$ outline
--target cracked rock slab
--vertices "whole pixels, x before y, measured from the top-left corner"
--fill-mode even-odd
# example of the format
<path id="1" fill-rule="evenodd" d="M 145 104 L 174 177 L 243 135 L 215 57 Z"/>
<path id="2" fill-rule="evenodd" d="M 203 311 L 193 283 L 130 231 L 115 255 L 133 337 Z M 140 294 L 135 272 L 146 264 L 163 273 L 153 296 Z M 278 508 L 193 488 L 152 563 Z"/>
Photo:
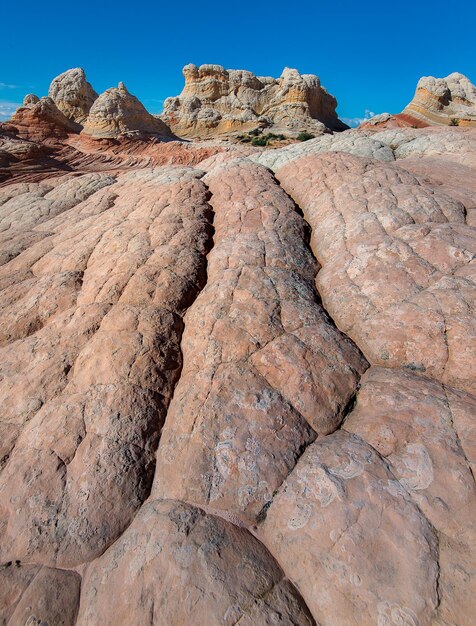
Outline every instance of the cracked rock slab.
<path id="1" fill-rule="evenodd" d="M 256 533 L 279 561 L 285 565 L 287 575 L 300 590 L 313 615 L 319 623 L 334 626 L 356 623 L 404 623 L 430 626 L 437 604 L 438 555 L 437 542 L 431 527 L 375 450 L 357 436 L 340 431 L 314 442 L 305 452 L 291 474 L 278 491 Z"/>
<path id="2" fill-rule="evenodd" d="M 326 308 L 340 329 L 354 340 L 371 363 L 389 367 L 402 367 L 434 377 L 445 383 L 471 393 L 475 391 L 474 375 L 476 347 L 476 329 L 474 316 L 476 235 L 474 229 L 466 226 L 464 205 L 447 195 L 423 184 L 417 177 L 391 164 L 380 164 L 347 154 L 330 154 L 303 158 L 277 170 L 277 176 L 285 190 L 297 201 L 313 230 L 311 246 L 322 266 L 316 283 Z"/>
<path id="3" fill-rule="evenodd" d="M 201 173 L 189 168 L 161 168 L 125 174 L 117 180 L 106 176 L 107 188 L 98 188 L 96 176 L 87 175 L 59 184 L 39 199 L 54 195 L 55 211 L 32 213 L 43 235 L 0 269 L 6 284 L 0 390 L 3 405 L 0 486 L 0 550 L 2 561 L 17 560 L 68 567 L 94 558 L 119 536 L 149 493 L 155 468 L 155 452 L 170 399 L 182 366 L 180 344 L 183 327 L 182 314 L 193 301 L 205 281 L 206 255 L 211 244 L 211 213 L 207 189 L 199 179 Z M 2 207 L 8 215 L 9 200 Z"/>
<path id="4" fill-rule="evenodd" d="M 440 600 L 439 614 L 444 620 L 469 626 L 475 613 L 476 565 L 472 547 L 476 544 L 476 491 L 471 460 L 474 456 L 474 443 L 468 435 L 467 425 L 476 416 L 476 398 L 472 396 L 408 372 L 372 367 L 363 376 L 356 406 L 345 421 L 344 428 L 360 436 L 385 458 L 392 472 L 438 533 L 440 572 L 439 576 Z"/>
<path id="5" fill-rule="evenodd" d="M 157 468 L 153 490 L 154 497 L 177 499 L 233 514 L 247 524 L 252 524 L 290 471 L 305 448 L 315 437 L 335 430 L 367 364 L 353 344 L 336 329 L 320 305 L 313 283 L 317 265 L 306 245 L 306 225 L 293 204 L 266 169 L 248 161 L 242 160 L 210 170 L 204 180 L 212 193 L 211 202 L 215 212 L 214 247 L 208 258 L 208 283 L 186 317 L 182 344 L 184 368 L 169 409 L 158 454 Z"/>
<path id="6" fill-rule="evenodd" d="M 147 623 L 176 626 L 183 624 L 202 625 L 204 621 L 211 626 L 231 626 L 235 624 L 257 625 L 294 624 L 298 626 L 310 626 L 315 624 L 296 589 L 287 581 L 277 563 L 264 547 L 247 531 L 194 507 L 178 502 L 152 500 L 143 506 L 132 524 L 115 544 L 86 569 L 82 586 L 80 610 L 77 621 L 78 626 L 84 626 L 99 622 L 106 625 L 117 623 L 118 615 L 123 623 L 134 624 Z M 111 585 L 121 590 L 120 594 L 110 594 Z"/>

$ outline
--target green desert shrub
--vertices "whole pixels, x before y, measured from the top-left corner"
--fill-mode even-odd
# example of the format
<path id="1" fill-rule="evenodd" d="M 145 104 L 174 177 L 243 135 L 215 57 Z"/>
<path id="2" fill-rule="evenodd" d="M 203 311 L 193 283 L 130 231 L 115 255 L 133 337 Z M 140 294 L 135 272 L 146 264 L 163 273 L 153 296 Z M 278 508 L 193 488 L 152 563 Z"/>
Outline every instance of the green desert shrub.
<path id="1" fill-rule="evenodd" d="M 450 121 L 449 125 L 452 126 L 459 126 L 459 119 L 455 118 L 452 118 Z"/>
<path id="2" fill-rule="evenodd" d="M 297 140 L 300 141 L 306 141 L 314 138 L 314 136 L 313 134 L 306 131 L 302 131 L 304 132 L 300 132 L 297 136 Z"/>
<path id="3" fill-rule="evenodd" d="M 252 138 L 251 143 L 254 146 L 264 146 L 268 145 L 268 138 L 265 136 L 256 136 Z"/>

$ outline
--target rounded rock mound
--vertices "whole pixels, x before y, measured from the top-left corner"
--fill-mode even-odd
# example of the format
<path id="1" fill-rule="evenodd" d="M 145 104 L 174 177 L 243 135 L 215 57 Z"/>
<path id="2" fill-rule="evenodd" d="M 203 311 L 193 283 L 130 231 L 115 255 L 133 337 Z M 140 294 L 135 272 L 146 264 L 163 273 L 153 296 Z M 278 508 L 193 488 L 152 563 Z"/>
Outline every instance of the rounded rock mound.
<path id="1" fill-rule="evenodd" d="M 98 95 L 89 83 L 87 82 L 85 73 L 82 68 L 75 68 L 67 71 L 54 78 L 49 88 L 48 95 L 54 102 L 60 111 L 69 119 L 82 125 L 86 119 L 91 108 Z"/>
<path id="2" fill-rule="evenodd" d="M 143 134 L 170 135 L 170 130 L 164 122 L 149 113 L 138 99 L 128 91 L 124 84 L 120 82 L 117 88 L 110 88 L 100 95 L 94 103 L 84 124 L 84 133 L 94 138 L 112 138 L 122 135 L 139 135 Z"/>

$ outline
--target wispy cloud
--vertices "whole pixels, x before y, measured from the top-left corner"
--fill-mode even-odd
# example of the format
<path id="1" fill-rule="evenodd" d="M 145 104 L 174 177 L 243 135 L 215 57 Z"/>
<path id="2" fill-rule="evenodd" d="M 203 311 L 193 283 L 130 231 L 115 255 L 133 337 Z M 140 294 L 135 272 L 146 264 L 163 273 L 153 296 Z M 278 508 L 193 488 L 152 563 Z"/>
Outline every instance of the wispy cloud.
<path id="1" fill-rule="evenodd" d="M 13 102 L 0 100 L 0 121 L 9 120 L 20 105 L 19 103 L 15 103 Z"/>
<path id="2" fill-rule="evenodd" d="M 359 126 L 363 122 L 368 120 L 376 115 L 372 110 L 366 109 L 363 117 L 355 117 L 351 118 L 347 117 L 341 117 L 342 121 L 352 128 Z"/>
<path id="3" fill-rule="evenodd" d="M 0 82 L 0 89 L 15 89 L 19 88 L 19 86 L 14 84 L 10 84 L 2 82 Z"/>

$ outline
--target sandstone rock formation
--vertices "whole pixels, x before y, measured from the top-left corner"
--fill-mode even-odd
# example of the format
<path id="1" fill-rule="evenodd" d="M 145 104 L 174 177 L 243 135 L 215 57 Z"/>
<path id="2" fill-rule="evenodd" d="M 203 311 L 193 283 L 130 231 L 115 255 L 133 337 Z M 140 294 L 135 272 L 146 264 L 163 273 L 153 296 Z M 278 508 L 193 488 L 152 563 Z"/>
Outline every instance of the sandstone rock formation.
<path id="1" fill-rule="evenodd" d="M 115 137 L 119 135 L 138 134 L 151 134 L 170 135 L 170 131 L 164 122 L 148 113 L 144 107 L 136 97 L 130 94 L 123 83 L 119 83 L 118 87 L 109 89 L 99 96 L 90 109 L 89 114 L 84 124 L 84 133 L 96 138 Z"/>
<path id="2" fill-rule="evenodd" d="M 395 127 L 422 127 L 430 125 L 443 125 L 476 126 L 476 88 L 467 77 L 462 74 L 455 72 L 445 78 L 423 77 L 418 82 L 415 94 L 412 100 L 400 114 L 393 115 L 386 113 L 375 116 L 362 124 L 360 128 L 384 127 L 388 128 Z"/>
<path id="3" fill-rule="evenodd" d="M 181 343 L 185 361 L 180 382 L 177 386 L 162 437 L 153 496 L 163 498 L 173 498 L 220 510 L 249 524 L 255 521 L 275 490 L 292 469 L 300 453 L 315 437 L 335 430 L 358 381 L 367 364 L 358 351 L 332 324 L 317 303 L 314 280 L 317 267 L 306 245 L 304 222 L 287 196 L 276 184 L 268 171 L 247 161 L 231 162 L 210 171 L 204 179 L 211 192 L 215 218 L 214 248 L 208 259 L 208 282 L 186 320 L 186 332 Z M 175 469 L 178 465 L 184 468 L 179 474 Z"/>
<path id="4" fill-rule="evenodd" d="M 460 125 L 476 125 L 476 88 L 464 75 L 455 72 L 444 78 L 424 77 L 419 80 L 413 100 L 409 104 L 403 112 L 429 123 L 444 124 L 450 124 L 452 119 L 456 119 Z"/>
<path id="5" fill-rule="evenodd" d="M 48 97 L 39 99 L 35 94 L 26 94 L 23 104 L 14 115 L 10 122 L 16 127 L 19 137 L 43 141 L 59 138 L 65 139 L 68 134 L 77 133 L 84 129 L 84 133 L 90 138 L 113 139 L 134 135 L 142 138 L 151 137 L 169 137 L 171 132 L 164 122 L 149 113 L 136 97 L 129 93 L 123 83 L 119 83 L 118 88 L 111 88 L 99 96 L 87 81 L 83 69 L 76 68 L 67 71 L 55 78 L 50 85 Z"/>
<path id="6" fill-rule="evenodd" d="M 24 97 L 23 104 L 25 106 L 32 105 L 36 104 L 39 100 L 38 96 L 37 96 L 34 94 L 28 94 Z"/>
<path id="7" fill-rule="evenodd" d="M 474 547 L 476 541 L 474 473 L 475 447 L 474 431 L 475 397 L 428 379 L 422 379 L 409 372 L 373 367 L 364 375 L 355 410 L 350 415 L 344 427 L 365 439 L 387 462 L 390 470 L 431 524 L 439 543 L 439 578 L 438 585 L 441 621 L 445 624 L 471 624 L 476 608 L 474 594 L 476 570 Z"/>
<path id="8" fill-rule="evenodd" d="M 219 141 L 183 144 L 151 135 L 94 138 L 94 132 L 127 133 L 144 118 L 129 94 L 120 88 L 112 93 L 114 116 L 95 116 L 103 96 L 90 109 L 93 135 L 65 132 L 43 141 L 38 134 L 38 110 L 58 111 L 48 119 L 71 123 L 50 100 L 28 100 L 15 121 L 0 128 L 0 624 L 158 625 L 447 626 L 472 626 L 476 612 L 476 378 L 476 184 L 476 129 L 444 127 L 346 131 L 271 151 Z"/>
<path id="9" fill-rule="evenodd" d="M 245 530 L 215 516 L 205 514 L 202 510 L 182 503 L 164 500 L 148 502 L 140 511 L 127 533 L 88 569 L 84 581 L 84 593 L 77 623 L 81 625 L 117 623 L 117 615 L 131 615 L 129 623 L 182 624 L 201 626 L 204 622 L 214 626 L 239 622 L 248 626 L 283 623 L 299 626 L 310 626 L 315 623 L 296 590 L 286 579 L 281 569 L 263 545 Z M 118 598 L 108 592 L 111 584 L 121 589 L 124 578 L 130 582 Z M 170 599 L 178 590 L 181 597 L 180 603 Z M 178 579 L 182 587 L 180 591 L 176 587 Z"/>
<path id="10" fill-rule="evenodd" d="M 40 144 L 22 138 L 18 136 L 18 130 L 10 125 L 0 124 L 0 170 L 7 171 L 13 163 L 23 162 L 37 158 L 42 152 Z M 0 176 L 0 182 L 3 180 Z"/>
<path id="11" fill-rule="evenodd" d="M 86 80 L 85 71 L 81 68 L 73 68 L 61 74 L 54 79 L 50 85 L 48 95 L 53 100 L 60 111 L 69 119 L 79 124 L 84 124 L 91 108 L 98 95 Z"/>
<path id="12" fill-rule="evenodd" d="M 476 362 L 476 328 L 472 310 L 472 290 L 467 281 L 471 278 L 476 247 L 476 234 L 465 225 L 465 207 L 443 193 L 427 189 L 412 175 L 391 165 L 378 164 L 346 154 L 328 155 L 324 154 L 293 161 L 275 172 L 277 177 L 302 208 L 313 229 L 313 246 L 323 267 L 318 276 L 318 285 L 324 304 L 340 328 L 355 340 L 372 363 L 424 372 L 447 383 L 474 393 L 476 389 L 473 373 Z M 353 305 L 342 307 L 342 292 Z"/>
<path id="13" fill-rule="evenodd" d="M 180 96 L 165 100 L 162 118 L 177 135 L 185 137 L 205 137 L 269 126 L 284 132 L 297 132 L 305 130 L 320 134 L 327 128 L 334 130 L 342 130 L 347 127 L 338 119 L 336 112 L 337 101 L 321 86 L 319 78 L 313 75 L 300 75 L 296 69 L 285 68 L 280 78 L 258 77 L 246 70 L 225 70 L 221 65 L 203 65 L 199 67 L 191 64 L 184 67 L 185 86 Z"/>
<path id="14" fill-rule="evenodd" d="M 396 480 L 384 461 L 369 444 L 360 438 L 341 431 L 319 440 L 308 448 L 271 503 L 259 536 L 274 549 L 278 559 L 287 565 L 289 574 L 296 583 L 318 623 L 327 624 L 431 624 L 438 605 L 438 546 L 429 522 L 409 499 L 405 490 Z M 380 555 L 380 564 L 367 555 Z"/>
<path id="15" fill-rule="evenodd" d="M 42 141 L 53 138 L 64 138 L 70 133 L 79 132 L 81 127 L 62 113 L 50 97 L 46 97 L 39 99 L 30 95 L 26 97 L 24 106 L 18 108 L 11 120 L 11 124 L 18 129 L 20 137 Z"/>
<path id="16" fill-rule="evenodd" d="M 76 572 L 31 565 L 23 565 L 17 560 L 15 563 L 7 563 L 0 568 L 0 624 L 4 625 L 27 624 L 59 624 L 67 626 L 73 625 L 76 620 L 80 595 L 81 578 Z"/>

